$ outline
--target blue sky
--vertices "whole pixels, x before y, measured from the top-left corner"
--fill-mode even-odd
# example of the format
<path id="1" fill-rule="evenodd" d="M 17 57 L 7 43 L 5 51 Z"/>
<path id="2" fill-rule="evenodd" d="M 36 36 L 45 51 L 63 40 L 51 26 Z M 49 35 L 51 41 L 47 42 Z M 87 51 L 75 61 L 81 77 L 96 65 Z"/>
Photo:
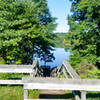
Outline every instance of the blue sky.
<path id="1" fill-rule="evenodd" d="M 71 1 L 70 3 L 69 0 L 46 0 L 48 1 L 48 5 L 51 13 L 53 17 L 56 17 L 57 19 L 57 21 L 55 21 L 59 24 L 58 25 L 55 31 L 53 32 L 68 32 L 69 27 L 67 23 L 67 18 L 68 14 L 70 14 Z"/>

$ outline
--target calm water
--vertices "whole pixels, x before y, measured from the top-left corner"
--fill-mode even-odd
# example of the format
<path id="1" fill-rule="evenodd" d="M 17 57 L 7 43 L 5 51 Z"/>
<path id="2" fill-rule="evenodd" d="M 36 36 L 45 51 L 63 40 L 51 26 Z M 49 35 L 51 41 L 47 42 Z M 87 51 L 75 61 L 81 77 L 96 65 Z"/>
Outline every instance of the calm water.
<path id="1" fill-rule="evenodd" d="M 51 51 L 54 53 L 55 60 L 52 62 L 48 62 L 45 64 L 51 66 L 51 68 L 55 67 L 59 65 L 61 65 L 62 61 L 64 60 L 68 60 L 69 58 L 70 52 L 67 52 L 63 49 L 65 48 L 55 48 L 55 51 Z M 39 64 L 42 65 L 44 65 L 44 61 L 40 61 L 38 58 L 39 62 Z"/>

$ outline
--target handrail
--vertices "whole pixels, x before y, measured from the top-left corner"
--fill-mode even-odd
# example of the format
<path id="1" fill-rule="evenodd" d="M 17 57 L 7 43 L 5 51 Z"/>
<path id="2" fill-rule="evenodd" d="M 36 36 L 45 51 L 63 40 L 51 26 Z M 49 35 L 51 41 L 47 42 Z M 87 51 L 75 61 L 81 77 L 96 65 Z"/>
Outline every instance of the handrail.
<path id="1" fill-rule="evenodd" d="M 0 80 L 0 85 L 22 85 L 25 84 L 21 81 L 23 80 Z"/>
<path id="2" fill-rule="evenodd" d="M 36 76 L 34 77 L 39 76 L 43 76 L 43 71 L 38 62 L 38 60 L 34 60 L 33 65 L 32 63 L 33 67 L 33 76 Z"/>
<path id="3" fill-rule="evenodd" d="M 42 69 L 39 65 L 38 61 L 36 60 L 34 60 L 32 65 L 10 65 L 4 64 L 6 65 L 0 65 L 0 73 L 29 73 L 33 76 L 42 76 Z"/>
<path id="4" fill-rule="evenodd" d="M 80 77 L 76 72 L 67 61 L 63 61 L 62 66 L 64 66 L 64 69 L 67 70 L 67 71 L 73 80 L 74 79 L 82 79 Z M 81 100 L 86 100 L 86 92 L 85 91 L 81 91 Z M 74 95 L 76 100 L 80 100 L 79 94 L 78 96 L 76 93 L 76 91 L 72 91 Z M 63 72 L 66 78 L 67 75 L 68 74 L 66 74 Z M 67 78 L 68 78 L 68 77 L 67 76 Z"/>
<path id="5" fill-rule="evenodd" d="M 23 82 L 25 87 L 23 88 L 26 89 L 45 89 L 49 90 L 47 89 L 54 90 L 79 90 L 94 91 L 100 91 L 100 80 L 98 79 L 72 79 L 58 78 L 53 78 L 49 77 L 45 78 L 44 76 L 44 78 L 38 77 L 23 77 L 22 79 L 22 83 Z"/>
<path id="6" fill-rule="evenodd" d="M 0 73 L 31 73 L 32 71 L 32 65 L 0 65 Z"/>
<path id="7" fill-rule="evenodd" d="M 64 67 L 68 72 L 70 74 L 71 78 L 80 79 L 80 77 L 70 65 L 67 61 L 63 61 L 62 65 L 64 65 Z"/>

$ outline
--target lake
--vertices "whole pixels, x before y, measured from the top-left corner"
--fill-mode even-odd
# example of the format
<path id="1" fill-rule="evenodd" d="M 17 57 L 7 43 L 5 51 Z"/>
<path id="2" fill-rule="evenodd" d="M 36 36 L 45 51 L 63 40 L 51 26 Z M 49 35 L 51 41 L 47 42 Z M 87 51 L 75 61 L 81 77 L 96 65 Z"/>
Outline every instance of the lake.
<path id="1" fill-rule="evenodd" d="M 54 53 L 55 60 L 52 62 L 48 62 L 45 64 L 51 67 L 51 68 L 55 67 L 59 65 L 61 65 L 62 61 L 64 60 L 68 60 L 70 55 L 70 54 L 69 50 L 67 53 L 64 48 L 55 48 L 55 51 L 52 51 L 53 55 Z M 40 61 L 39 57 L 38 60 L 40 65 L 44 65 L 44 61 Z"/>

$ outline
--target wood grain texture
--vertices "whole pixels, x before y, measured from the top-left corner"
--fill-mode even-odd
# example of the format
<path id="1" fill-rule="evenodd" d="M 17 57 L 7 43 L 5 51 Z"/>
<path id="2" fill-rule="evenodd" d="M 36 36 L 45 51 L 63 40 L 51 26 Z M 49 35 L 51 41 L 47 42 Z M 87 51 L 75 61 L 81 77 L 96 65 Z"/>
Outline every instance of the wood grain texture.
<path id="1" fill-rule="evenodd" d="M 23 80 L 0 80 L 0 85 L 22 85 L 25 84 L 21 81 Z"/>
<path id="2" fill-rule="evenodd" d="M 94 79 L 93 80 L 89 79 L 69 79 L 55 78 L 35 78 L 29 77 L 31 78 L 23 78 L 22 82 L 24 83 L 24 89 L 41 89 L 39 90 L 43 89 L 46 90 L 44 89 L 53 90 L 79 90 L 94 91 L 100 91 L 100 80 Z"/>

